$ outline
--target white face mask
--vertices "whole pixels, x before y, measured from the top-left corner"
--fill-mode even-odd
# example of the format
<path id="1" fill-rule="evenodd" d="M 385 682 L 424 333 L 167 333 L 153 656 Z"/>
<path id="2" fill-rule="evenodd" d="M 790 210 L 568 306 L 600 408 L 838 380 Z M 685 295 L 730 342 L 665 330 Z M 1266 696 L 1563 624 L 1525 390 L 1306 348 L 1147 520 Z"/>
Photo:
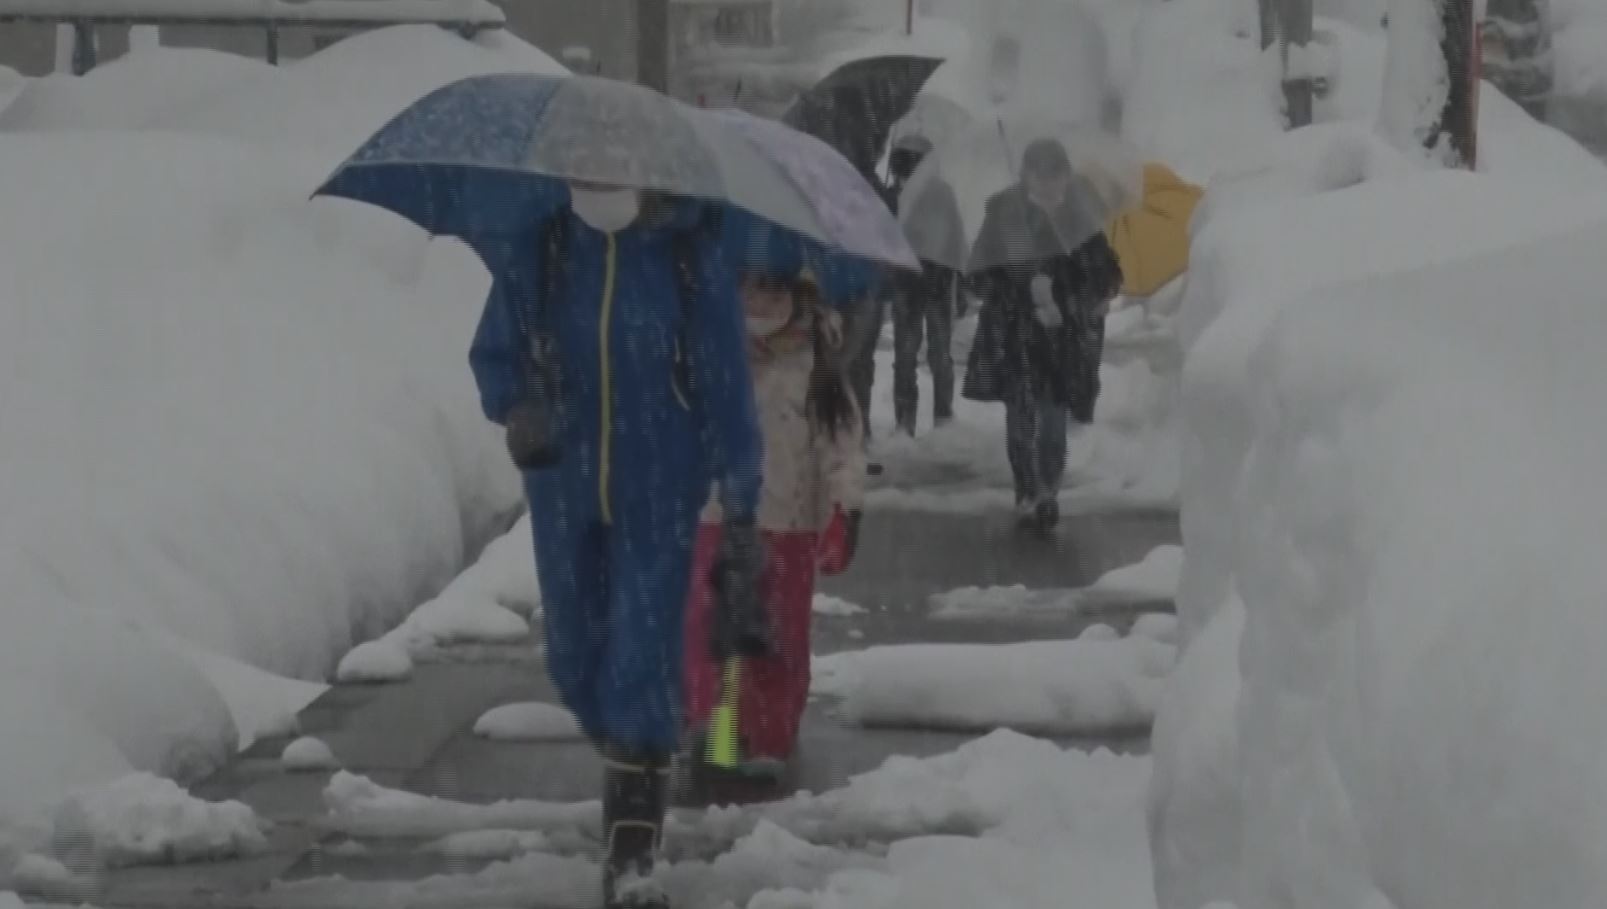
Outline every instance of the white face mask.
<path id="1" fill-rule="evenodd" d="M 571 186 L 571 207 L 577 217 L 597 231 L 612 234 L 629 227 L 637 218 L 640 208 L 640 192 L 634 189 L 594 190 Z"/>
<path id="2" fill-rule="evenodd" d="M 767 338 L 784 329 L 788 324 L 790 320 L 787 316 L 765 316 L 761 317 L 749 316 L 746 319 L 747 329 L 750 335 L 755 338 Z"/>

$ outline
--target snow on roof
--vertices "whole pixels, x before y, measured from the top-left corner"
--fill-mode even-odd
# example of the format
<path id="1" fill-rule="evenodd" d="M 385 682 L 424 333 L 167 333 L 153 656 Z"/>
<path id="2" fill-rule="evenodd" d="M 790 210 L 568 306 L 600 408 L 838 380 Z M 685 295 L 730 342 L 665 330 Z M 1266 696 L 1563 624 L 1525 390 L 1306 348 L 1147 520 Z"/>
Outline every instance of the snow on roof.
<path id="1" fill-rule="evenodd" d="M 15 19 L 69 20 L 75 18 L 113 20 L 260 21 L 266 20 L 307 21 L 350 24 L 420 23 L 470 23 L 483 26 L 501 26 L 506 21 L 501 10 L 487 0 L 0 0 L 0 20 Z"/>

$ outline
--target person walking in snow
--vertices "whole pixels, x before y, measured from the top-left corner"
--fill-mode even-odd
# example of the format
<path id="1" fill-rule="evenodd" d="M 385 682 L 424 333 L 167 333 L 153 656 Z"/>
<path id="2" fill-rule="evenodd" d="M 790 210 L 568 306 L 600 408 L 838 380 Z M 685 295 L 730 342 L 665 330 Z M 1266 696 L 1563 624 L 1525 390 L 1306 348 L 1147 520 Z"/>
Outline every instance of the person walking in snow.
<path id="1" fill-rule="evenodd" d="M 1077 425 L 1091 424 L 1099 391 L 1105 315 L 1123 283 L 1120 266 L 1104 232 L 1095 225 L 1067 232 L 1056 227 L 1088 220 L 1066 149 L 1056 139 L 1041 139 L 1029 144 L 1022 155 L 1020 182 L 989 199 L 982 228 L 972 249 L 972 263 L 988 263 L 970 274 L 971 287 L 983 303 L 962 393 L 970 400 L 1005 403 L 1007 446 L 1020 524 L 1048 535 L 1059 522 L 1058 493 L 1067 457 L 1068 414 Z M 1029 262 L 1011 258 L 1011 249 L 1056 250 Z M 1072 234 L 1089 238 L 1069 250 L 1059 237 Z"/>
<path id="2" fill-rule="evenodd" d="M 671 759 L 679 744 L 684 611 L 699 513 L 716 481 L 723 524 L 714 571 L 724 607 L 738 614 L 758 615 L 757 579 L 762 563 L 757 527 L 762 442 L 749 371 L 741 305 L 733 279 L 720 253 L 713 209 L 696 202 L 615 187 L 572 185 L 570 205 L 532 227 L 511 248 L 523 251 L 496 273 L 469 357 L 486 416 L 505 427 L 509 452 L 521 469 L 532 518 L 549 673 L 562 699 L 603 757 L 604 895 L 608 907 L 663 907 L 667 901 L 651 879 L 661 841 Z"/>
<path id="3" fill-rule="evenodd" d="M 894 335 L 894 389 L 895 421 L 900 430 L 913 437 L 916 432 L 919 397 L 916 362 L 924 339 L 933 385 L 933 421 L 938 427 L 952 420 L 954 389 L 952 342 L 954 320 L 962 314 L 963 294 L 959 294 L 958 275 L 950 268 L 929 260 L 923 261 L 921 274 L 899 274 L 894 280 L 891 304 Z M 963 230 L 957 201 L 952 187 L 936 174 L 921 186 L 913 199 L 902 199 L 904 187 L 933 147 L 930 141 L 915 133 L 896 140 L 888 158 L 892 193 L 897 205 L 896 210 L 907 232 L 929 231 L 948 238 L 934 242 L 955 247 L 951 261 L 963 255 Z M 922 244 L 919 248 L 932 249 L 938 246 Z"/>
<path id="4" fill-rule="evenodd" d="M 807 270 L 794 277 L 748 273 L 742 283 L 750 362 L 764 438 L 763 490 L 757 518 L 767 557 L 761 584 L 774 637 L 770 656 L 744 661 L 737 700 L 742 758 L 737 770 L 747 777 L 778 779 L 795 748 L 810 686 L 810 630 L 816 573 L 837 574 L 847 569 L 856 549 L 865 470 L 858 408 L 843 375 L 841 318 L 823 305 L 818 287 Z M 722 504 L 716 496 L 706 505 L 698 538 L 686 625 L 686 709 L 695 758 L 703 757 L 702 742 L 712 710 L 721 698 L 723 661 L 713 646 L 717 588 L 712 572 L 726 523 Z"/>

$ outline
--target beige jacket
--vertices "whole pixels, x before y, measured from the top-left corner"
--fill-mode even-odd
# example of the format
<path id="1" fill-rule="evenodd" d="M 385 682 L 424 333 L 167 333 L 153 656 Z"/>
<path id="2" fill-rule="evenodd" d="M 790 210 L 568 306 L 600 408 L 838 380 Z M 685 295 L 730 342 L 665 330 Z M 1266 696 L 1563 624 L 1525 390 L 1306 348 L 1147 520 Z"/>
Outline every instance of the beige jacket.
<path id="1" fill-rule="evenodd" d="M 766 344 L 755 342 L 750 349 L 750 364 L 764 444 L 763 485 L 757 517 L 759 528 L 775 532 L 824 531 L 837 507 L 847 511 L 862 508 L 866 466 L 862 443 L 861 420 L 856 409 L 849 429 L 841 430 L 834 436 L 811 424 L 806 412 L 807 393 L 814 364 L 813 345 L 803 333 L 785 333 L 779 341 Z M 723 515 L 715 493 L 701 515 L 705 523 L 718 523 Z"/>

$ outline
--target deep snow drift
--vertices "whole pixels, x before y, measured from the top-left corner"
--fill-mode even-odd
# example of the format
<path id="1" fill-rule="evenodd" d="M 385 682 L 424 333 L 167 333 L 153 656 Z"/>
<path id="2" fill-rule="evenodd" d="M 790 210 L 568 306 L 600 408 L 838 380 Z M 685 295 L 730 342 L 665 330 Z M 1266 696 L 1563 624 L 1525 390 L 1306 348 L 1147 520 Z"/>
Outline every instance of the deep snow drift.
<path id="1" fill-rule="evenodd" d="M 145 50 L 83 78 L 29 81 L 0 119 L 0 314 L 0 407 L 7 433 L 0 457 L 0 649 L 0 736 L 8 742 L 0 772 L 0 860 L 8 843 L 44 836 L 50 806 L 72 787 L 106 782 L 130 770 L 193 775 L 221 762 L 244 738 L 287 727 L 288 717 L 321 689 L 291 679 L 321 680 L 351 643 L 382 631 L 440 588 L 518 503 L 518 484 L 480 415 L 464 356 L 487 281 L 482 266 L 459 244 L 430 241 L 397 218 L 345 202 L 305 201 L 319 176 L 411 97 L 457 75 L 551 63 L 526 47 L 479 48 L 431 27 L 372 33 L 282 70 L 206 52 Z"/>
<path id="2" fill-rule="evenodd" d="M 1380 36 L 1330 23 L 1340 38 L 1339 94 L 1317 112 L 1328 124 L 1284 136 L 1267 117 L 1265 72 L 1253 63 L 1253 4 L 1226 8 L 1181 0 L 1147 16 L 1139 31 L 1140 61 L 1128 106 L 1128 135 L 1211 186 L 1194 224 L 1193 265 L 1177 326 L 1187 360 L 1183 378 L 1182 515 L 1186 553 L 1178 599 L 1184 649 L 1157 717 L 1149 814 L 1157 893 L 1162 909 L 1188 909 L 1238 896 L 1244 858 L 1263 888 L 1242 907 L 1269 905 L 1268 893 L 1282 892 L 1281 906 L 1355 904 L 1361 845 L 1401 851 L 1390 872 L 1425 887 L 1455 870 L 1449 863 L 1419 872 L 1409 867 L 1410 842 L 1349 825 L 1345 813 L 1355 807 L 1339 781 L 1342 765 L 1299 719 L 1315 712 L 1311 692 L 1340 689 L 1376 668 L 1324 662 L 1353 625 L 1308 626 L 1288 613 L 1301 596 L 1334 605 L 1333 585 L 1368 584 L 1368 559 L 1382 557 L 1382 542 L 1360 533 L 1348 549 L 1326 524 L 1299 538 L 1301 546 L 1330 560 L 1295 577 L 1286 546 L 1291 524 L 1252 537 L 1251 502 L 1269 512 L 1292 509 L 1318 523 L 1342 504 L 1331 497 L 1358 455 L 1358 412 L 1375 404 L 1373 396 L 1354 394 L 1343 411 L 1318 405 L 1325 384 L 1378 366 L 1378 359 L 1347 363 L 1344 356 L 1386 347 L 1390 356 L 1412 363 L 1414 347 L 1392 341 L 1403 328 L 1389 319 L 1343 326 L 1335 308 L 1326 335 L 1288 335 L 1275 356 L 1266 338 L 1321 300 L 1312 293 L 1357 279 L 1379 282 L 1346 298 L 1388 298 L 1370 309 L 1401 310 L 1423 349 L 1446 346 L 1412 298 L 1383 277 L 1452 261 L 1442 278 L 1549 231 L 1565 232 L 1607 213 L 1607 170 L 1566 137 L 1535 124 L 1490 88 L 1481 96 L 1481 176 L 1426 172 L 1418 158 L 1390 147 L 1376 136 L 1383 45 Z M 1533 301 L 1578 285 L 1578 272 L 1553 275 L 1537 267 L 1528 273 L 1534 289 L 1499 298 L 1458 282 L 1459 294 L 1518 317 L 1526 332 Z M 1266 456 L 1252 460 L 1252 445 L 1274 415 L 1302 449 L 1257 448 L 1298 462 L 1302 483 L 1284 481 Z M 1287 586 L 1246 591 L 1244 573 L 1260 550 Z M 1409 441 L 1445 432 L 1460 440 L 1461 420 L 1424 413 Z M 1241 702 L 1240 664 L 1280 667 Z M 1345 745 L 1368 748 L 1392 732 L 1351 728 Z M 1347 485 L 1350 496 L 1383 505 L 1395 492 Z M 1439 469 L 1456 476 L 1460 443 L 1440 448 Z M 1532 368 L 1502 352 L 1482 361 L 1513 372 Z M 1256 407 L 1296 379 L 1303 384 L 1268 410 Z M 1246 809 L 1271 799 L 1288 810 L 1247 816 Z M 1352 600 L 1373 603 L 1371 588 L 1346 587 Z M 1482 489 L 1472 484 L 1454 495 L 1478 501 Z M 1407 692 L 1390 684 L 1379 703 Z M 1275 358 L 1282 369 L 1251 368 Z M 1387 893 L 1399 882 L 1371 880 Z M 1464 792 L 1485 792 L 1487 784 L 1467 784 Z M 1245 821 L 1256 834 L 1241 845 Z M 1426 797 L 1414 807 L 1433 815 Z M 1435 310 L 1449 326 L 1457 315 Z M 1271 503 L 1274 485 L 1286 499 Z"/>

